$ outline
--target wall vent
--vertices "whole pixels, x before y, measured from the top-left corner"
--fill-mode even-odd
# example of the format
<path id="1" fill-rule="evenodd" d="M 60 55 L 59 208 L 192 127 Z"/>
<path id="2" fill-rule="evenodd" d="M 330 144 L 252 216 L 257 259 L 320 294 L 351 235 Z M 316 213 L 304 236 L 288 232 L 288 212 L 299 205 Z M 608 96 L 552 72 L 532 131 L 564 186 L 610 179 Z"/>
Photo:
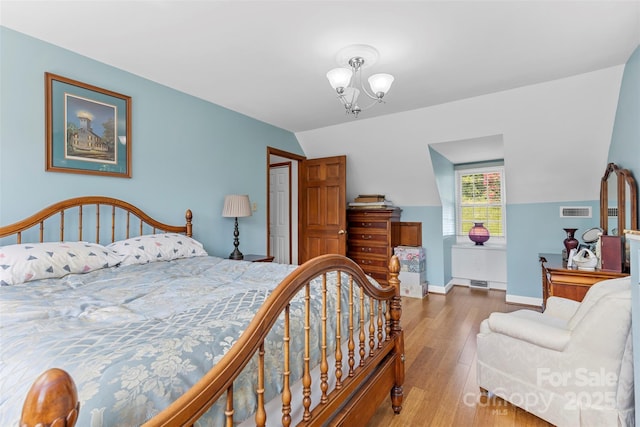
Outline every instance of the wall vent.
<path id="1" fill-rule="evenodd" d="M 581 206 L 579 207 L 560 207 L 560 217 L 563 218 L 569 217 L 574 218 L 592 218 L 592 208 L 587 206 Z"/>
<path id="2" fill-rule="evenodd" d="M 477 280 L 471 279 L 470 282 L 469 286 L 472 288 L 483 289 L 489 289 L 488 285 L 488 281 L 482 280 Z"/>
<path id="3" fill-rule="evenodd" d="M 607 209 L 608 215 L 610 217 L 617 217 L 618 215 L 618 207 L 608 207 L 608 211 Z"/>

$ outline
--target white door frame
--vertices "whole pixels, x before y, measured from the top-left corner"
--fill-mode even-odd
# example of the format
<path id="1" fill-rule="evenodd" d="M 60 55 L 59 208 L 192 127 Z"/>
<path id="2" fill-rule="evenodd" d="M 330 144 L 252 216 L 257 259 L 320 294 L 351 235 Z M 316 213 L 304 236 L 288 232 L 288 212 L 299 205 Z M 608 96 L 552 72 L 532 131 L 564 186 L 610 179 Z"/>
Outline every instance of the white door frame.
<path id="1" fill-rule="evenodd" d="M 306 158 L 297 154 L 291 153 L 272 147 L 267 147 L 267 170 L 266 177 L 267 207 L 266 211 L 267 215 L 267 250 L 269 255 L 275 255 L 271 252 L 270 243 L 271 239 L 270 224 L 271 206 L 272 202 L 270 196 L 271 185 L 270 182 L 270 166 L 273 164 L 291 162 L 291 174 L 290 209 L 290 213 L 289 217 L 291 233 L 291 257 L 290 264 L 298 264 L 299 232 L 299 224 L 298 220 L 299 210 L 299 177 L 300 163 Z"/>

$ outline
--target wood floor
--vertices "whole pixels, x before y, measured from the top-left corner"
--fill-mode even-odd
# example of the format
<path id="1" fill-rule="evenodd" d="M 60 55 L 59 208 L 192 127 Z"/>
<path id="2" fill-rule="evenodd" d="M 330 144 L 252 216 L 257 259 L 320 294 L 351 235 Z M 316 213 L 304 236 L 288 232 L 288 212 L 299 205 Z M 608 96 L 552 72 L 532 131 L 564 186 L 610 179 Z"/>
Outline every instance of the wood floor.
<path id="1" fill-rule="evenodd" d="M 517 305 L 506 304 L 504 291 L 471 289 L 467 287 L 455 286 L 447 295 L 431 294 L 424 300 L 403 297 L 402 325 L 405 335 L 405 345 L 406 367 L 403 410 L 400 415 L 394 415 L 388 398 L 380 407 L 366 427 L 440 426 L 444 427 L 499 426 L 503 427 L 542 426 L 552 426 L 545 421 L 514 406 L 495 396 L 483 397 L 476 383 L 476 335 L 481 321 L 494 311 L 507 312 L 523 308 Z"/>

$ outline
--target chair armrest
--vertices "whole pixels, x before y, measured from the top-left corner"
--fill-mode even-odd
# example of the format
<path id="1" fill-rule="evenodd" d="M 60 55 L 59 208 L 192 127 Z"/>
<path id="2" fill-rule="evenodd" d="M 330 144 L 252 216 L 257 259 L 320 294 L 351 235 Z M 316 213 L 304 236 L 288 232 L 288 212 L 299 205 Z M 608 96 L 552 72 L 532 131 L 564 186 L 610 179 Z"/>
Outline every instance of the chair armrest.
<path id="1" fill-rule="evenodd" d="M 547 299 L 544 314 L 546 316 L 550 316 L 567 320 L 571 318 L 575 313 L 580 305 L 580 303 L 576 301 L 565 298 L 552 296 Z"/>
<path id="2" fill-rule="evenodd" d="M 511 315 L 508 313 L 501 313 L 495 312 L 490 315 L 488 322 L 490 329 L 494 332 L 502 334 L 517 339 L 525 341 L 538 346 L 557 351 L 563 351 L 570 341 L 571 335 L 569 330 L 557 328 L 528 318 Z"/>

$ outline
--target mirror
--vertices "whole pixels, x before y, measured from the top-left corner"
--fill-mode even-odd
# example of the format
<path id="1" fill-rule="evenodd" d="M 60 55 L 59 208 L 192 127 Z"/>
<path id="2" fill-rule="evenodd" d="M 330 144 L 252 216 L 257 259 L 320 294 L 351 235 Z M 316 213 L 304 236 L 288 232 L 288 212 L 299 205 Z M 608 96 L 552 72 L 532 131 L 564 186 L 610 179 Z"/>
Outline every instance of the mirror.
<path id="1" fill-rule="evenodd" d="M 635 181 L 630 171 L 626 169 L 622 169 L 613 163 L 609 163 L 601 180 L 600 199 L 600 228 L 602 228 L 604 234 L 622 236 L 625 230 L 638 230 L 637 190 Z"/>

